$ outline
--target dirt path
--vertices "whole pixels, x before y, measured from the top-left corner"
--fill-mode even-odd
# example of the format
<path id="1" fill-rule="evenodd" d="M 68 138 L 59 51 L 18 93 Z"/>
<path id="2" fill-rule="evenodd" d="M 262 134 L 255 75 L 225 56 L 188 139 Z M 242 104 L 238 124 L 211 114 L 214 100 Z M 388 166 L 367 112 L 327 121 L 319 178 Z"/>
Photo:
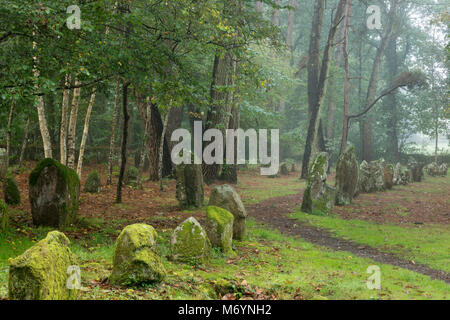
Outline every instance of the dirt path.
<path id="1" fill-rule="evenodd" d="M 450 283 L 450 275 L 443 271 L 432 269 L 424 265 L 404 260 L 390 254 L 380 252 L 378 249 L 333 236 L 332 234 L 325 230 L 308 225 L 297 220 L 287 217 L 287 214 L 294 212 L 300 206 L 302 197 L 303 190 L 300 194 L 270 199 L 256 204 L 250 205 L 247 208 L 249 215 L 277 229 L 284 234 L 300 237 L 311 243 L 319 245 L 335 250 L 347 251 L 363 258 L 368 258 L 384 264 L 388 264 L 400 267 L 429 276 L 433 279 L 441 280 Z"/>

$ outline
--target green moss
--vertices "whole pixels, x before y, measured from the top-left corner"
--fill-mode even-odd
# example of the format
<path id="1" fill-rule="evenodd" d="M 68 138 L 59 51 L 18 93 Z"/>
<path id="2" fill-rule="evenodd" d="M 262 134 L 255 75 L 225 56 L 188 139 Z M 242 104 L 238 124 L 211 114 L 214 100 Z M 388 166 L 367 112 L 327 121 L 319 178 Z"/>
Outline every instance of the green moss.
<path id="1" fill-rule="evenodd" d="M 69 195 L 69 201 L 58 205 L 59 223 L 58 227 L 62 228 L 67 226 L 75 220 L 78 210 L 79 203 L 78 203 L 80 188 L 80 180 L 77 173 L 73 170 L 61 164 L 53 159 L 47 158 L 42 160 L 41 160 L 30 174 L 29 181 L 30 189 L 35 186 L 38 182 L 42 172 L 46 168 L 51 167 L 56 168 L 58 175 L 67 186 L 67 188 Z"/>
<path id="2" fill-rule="evenodd" d="M 18 186 L 13 176 L 8 176 L 4 179 L 3 186 L 3 190 L 5 201 L 8 205 L 15 205 L 20 204 L 21 200 L 20 193 Z"/>
<path id="3" fill-rule="evenodd" d="M 123 285 L 137 285 L 162 281 L 166 277 L 166 272 L 157 250 L 156 243 L 157 233 L 153 227 L 145 224 L 134 224 L 128 226 L 123 229 L 116 242 L 113 260 L 113 271 L 109 279 L 111 283 Z"/>
<path id="4" fill-rule="evenodd" d="M 232 248 L 233 225 L 234 217 L 230 212 L 224 209 L 214 206 L 208 206 L 206 209 L 206 214 L 208 223 L 207 228 L 207 232 L 210 239 L 213 244 L 220 247 L 225 253 L 233 253 Z"/>
<path id="5" fill-rule="evenodd" d="M 69 248 L 70 242 L 68 238 L 62 233 L 57 231 L 49 232 L 46 238 L 40 241 L 20 256 L 9 260 L 10 267 L 8 293 L 9 298 L 15 300 L 59 300 L 76 299 L 78 293 L 78 289 L 69 289 L 67 286 L 68 275 L 67 271 L 70 266 L 77 264 Z"/>
<path id="6" fill-rule="evenodd" d="M 42 170 L 47 167 L 54 166 L 57 168 L 66 183 L 70 185 L 80 183 L 79 177 L 75 171 L 63 165 L 57 161 L 53 159 L 49 158 L 44 158 L 46 159 L 41 160 L 30 174 L 29 178 L 29 182 L 30 186 L 35 186 L 40 175 Z"/>
<path id="7" fill-rule="evenodd" d="M 211 245 L 206 233 L 204 230 L 195 218 L 191 217 L 183 222 L 183 223 L 174 230 L 171 241 L 172 260 L 188 263 L 194 265 L 201 264 L 207 262 L 210 254 Z"/>
<path id="8" fill-rule="evenodd" d="M 1 200 L 0 201 L 0 232 L 6 232 L 9 226 L 9 217 L 7 205 Z"/>
<path id="9" fill-rule="evenodd" d="M 133 186 L 131 187 L 138 188 L 139 184 L 139 171 L 136 167 L 132 166 L 128 167 L 125 173 L 125 178 L 124 180 L 126 185 Z"/>
<path id="10" fill-rule="evenodd" d="M 100 180 L 100 176 L 99 172 L 95 170 L 96 171 L 92 171 L 88 176 L 86 180 L 85 185 L 84 191 L 90 193 L 99 193 L 100 191 L 100 187 L 101 183 Z"/>

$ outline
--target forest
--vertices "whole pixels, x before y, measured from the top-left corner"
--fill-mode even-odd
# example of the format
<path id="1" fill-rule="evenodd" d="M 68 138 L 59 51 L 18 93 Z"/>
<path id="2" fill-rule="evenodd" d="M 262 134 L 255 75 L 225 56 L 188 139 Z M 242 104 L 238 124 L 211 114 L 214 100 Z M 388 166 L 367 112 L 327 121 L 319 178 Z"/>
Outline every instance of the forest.
<path id="1" fill-rule="evenodd" d="M 450 286 L 450 179 L 447 174 L 450 157 L 449 50 L 449 1 L 440 0 L 0 0 L 0 302 L 8 300 L 449 300 Z M 177 314 L 190 314 L 187 306 Z"/>

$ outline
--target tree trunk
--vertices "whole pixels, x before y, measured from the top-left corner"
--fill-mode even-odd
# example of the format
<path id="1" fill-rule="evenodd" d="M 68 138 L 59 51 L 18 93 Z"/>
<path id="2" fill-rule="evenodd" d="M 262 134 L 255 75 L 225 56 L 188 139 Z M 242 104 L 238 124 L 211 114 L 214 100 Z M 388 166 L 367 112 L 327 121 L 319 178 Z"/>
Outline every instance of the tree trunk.
<path id="1" fill-rule="evenodd" d="M 161 143 L 162 137 L 163 127 L 163 123 L 161 119 L 161 115 L 156 104 L 151 103 L 151 108 L 150 125 L 147 143 L 149 150 L 150 174 L 149 181 L 159 181 L 159 148 Z M 172 168 L 171 157 L 168 146 L 166 142 L 164 142 L 163 163 L 163 177 L 171 174 Z"/>
<path id="2" fill-rule="evenodd" d="M 21 150 L 18 167 L 20 168 L 22 165 L 24 158 L 25 151 L 27 146 L 27 142 L 29 133 L 30 121 L 30 116 L 28 116 L 26 125 L 25 130 L 25 132 Z"/>
<path id="3" fill-rule="evenodd" d="M 279 26 L 280 24 L 280 9 L 276 8 L 275 8 L 272 15 L 272 24 L 275 26 Z M 281 0 L 277 0 L 275 1 L 276 5 L 280 6 L 281 4 Z"/>
<path id="4" fill-rule="evenodd" d="M 6 141 L 6 168 L 9 168 L 9 163 L 11 144 L 11 128 L 13 119 L 14 105 L 14 100 L 11 104 L 8 120 L 7 128 Z"/>
<path id="5" fill-rule="evenodd" d="M 397 130 L 397 106 L 396 91 L 386 97 L 388 107 L 390 115 L 389 116 L 388 126 L 387 130 L 389 138 L 388 145 L 388 158 L 392 160 L 395 163 L 399 161 L 398 137 Z M 399 69 L 399 64 L 397 50 L 397 36 L 393 36 L 390 40 L 386 49 L 386 62 L 388 69 L 388 75 L 389 83 L 393 83 L 394 80 L 398 73 Z"/>
<path id="6" fill-rule="evenodd" d="M 179 107 L 175 107 L 171 108 L 170 114 L 169 116 L 166 134 L 165 138 L 169 148 L 169 149 L 170 154 L 173 148 L 177 143 L 171 141 L 171 137 L 174 130 L 181 128 L 182 123 L 183 119 L 183 110 L 184 110 L 183 106 Z"/>
<path id="7" fill-rule="evenodd" d="M 140 158 L 139 161 L 139 186 L 143 185 L 142 184 L 143 179 L 142 178 L 144 170 L 145 162 L 148 153 L 148 149 L 146 148 L 146 144 L 149 137 L 148 136 L 150 124 L 151 116 L 151 110 L 149 97 L 148 96 L 145 102 L 145 114 L 144 114 L 140 116 L 144 119 L 145 125 L 144 132 L 144 136 L 142 141 Z M 139 105 L 139 101 L 138 103 L 138 110 L 140 111 L 141 107 Z"/>
<path id="8" fill-rule="evenodd" d="M 115 142 L 116 129 L 118 121 L 118 114 L 120 99 L 120 81 L 118 78 L 116 85 L 115 100 L 113 110 L 113 115 L 111 135 L 110 140 L 110 144 L 108 162 L 108 167 L 107 184 L 110 185 L 112 184 L 113 161 L 114 160 Z"/>
<path id="9" fill-rule="evenodd" d="M 123 89 L 123 120 L 124 118 L 123 125 L 123 134 L 122 138 L 121 157 L 122 158 L 119 177 L 117 188 L 116 203 L 122 203 L 122 189 L 123 181 L 125 170 L 127 158 L 127 145 L 128 123 L 129 119 L 128 108 L 128 89 L 129 83 L 125 82 L 124 81 L 122 91 Z"/>
<path id="10" fill-rule="evenodd" d="M 44 97 L 40 94 L 37 99 L 38 99 L 37 104 L 38 117 L 39 121 L 39 126 L 43 143 L 44 152 L 45 158 L 52 158 L 52 149 L 51 140 L 45 115 Z M 37 56 L 33 56 L 34 63 L 33 72 L 36 79 L 35 90 L 37 92 L 39 91 L 38 82 L 40 75 L 38 68 L 39 61 Z M 33 42 L 33 50 L 35 50 L 37 46 L 36 42 Z M 34 37 L 34 31 L 33 34 Z"/>
<path id="11" fill-rule="evenodd" d="M 63 94 L 62 107 L 61 116 L 60 139 L 60 160 L 61 164 L 66 165 L 67 161 L 67 124 L 68 114 L 70 95 L 70 90 L 65 88 Z M 70 75 L 67 75 L 65 79 L 65 85 L 66 87 L 70 86 Z"/>
<path id="12" fill-rule="evenodd" d="M 221 130 L 224 138 L 225 136 L 225 129 L 228 125 L 229 114 L 231 110 L 231 106 L 229 102 L 229 92 L 224 90 L 224 87 L 228 86 L 230 77 L 232 76 L 230 70 L 232 66 L 232 58 L 230 53 L 226 53 L 223 57 L 216 55 L 214 60 L 213 77 L 210 94 L 211 98 L 211 107 L 207 114 L 205 129 L 215 128 Z M 205 165 L 204 163 L 203 168 L 204 179 L 208 185 L 218 179 L 222 166 L 218 164 Z"/>
<path id="13" fill-rule="evenodd" d="M 160 184 L 160 191 L 163 191 L 163 163 L 164 147 L 166 139 L 165 140 L 166 135 L 167 127 L 170 114 L 172 108 L 170 106 L 166 114 L 163 126 L 163 130 L 161 136 L 159 150 L 159 155 L 158 172 L 158 176 Z"/>
<path id="14" fill-rule="evenodd" d="M 289 5 L 295 9 L 289 9 L 288 22 L 286 34 L 286 44 L 291 50 L 292 48 L 292 40 L 293 30 L 295 18 L 295 13 L 297 4 L 297 0 L 290 0 L 290 1 Z"/>
<path id="15" fill-rule="evenodd" d="M 369 82 L 366 99 L 365 106 L 363 106 L 363 111 L 376 97 L 376 92 L 378 87 L 378 83 L 381 61 L 392 32 L 394 20 L 397 8 L 398 0 L 391 0 L 391 7 L 389 17 L 389 22 L 385 32 L 377 49 L 376 55 L 373 63 L 371 76 Z M 362 157 L 366 162 L 372 161 L 373 142 L 371 118 L 370 115 L 366 115 L 364 120 L 362 118 L 361 131 Z"/>
<path id="16" fill-rule="evenodd" d="M 79 106 L 80 100 L 80 88 L 75 88 L 73 92 L 72 106 L 71 109 L 69 125 L 68 132 L 68 149 L 67 166 L 72 169 L 75 169 L 76 137 L 76 129 L 78 113 Z M 76 77 L 75 79 L 75 85 L 79 87 L 80 83 Z"/>
<path id="17" fill-rule="evenodd" d="M 350 21 L 352 5 L 352 0 L 348 0 L 346 17 L 346 21 L 344 31 L 344 39 L 343 50 L 345 69 L 345 74 L 344 109 L 344 120 L 340 151 L 339 154 L 342 154 L 346 148 L 348 136 L 349 121 L 348 117 L 349 113 L 349 91 L 350 87 L 349 83 L 350 79 L 349 70 L 348 44 L 348 42 Z"/>
<path id="18" fill-rule="evenodd" d="M 92 91 L 88 107 L 85 118 L 84 128 L 83 129 L 82 140 L 80 146 L 79 156 L 78 160 L 77 169 L 78 176 L 81 178 L 83 162 L 85 148 L 89 129 L 89 124 L 93 106 L 95 101 L 96 93 L 96 88 L 94 87 Z"/>
<path id="19" fill-rule="evenodd" d="M 313 153 L 313 149 L 316 144 L 320 121 L 320 114 L 322 107 L 326 90 L 329 70 L 329 64 L 331 56 L 331 50 L 338 26 L 342 19 L 346 3 L 346 0 L 340 0 L 338 6 L 332 25 L 329 31 L 327 43 L 324 50 L 321 66 L 319 70 L 320 40 L 320 36 L 323 20 L 323 15 L 325 4 L 325 0 L 317 0 L 316 3 L 310 41 L 310 59 L 308 69 L 308 90 L 309 112 L 310 118 L 302 165 L 302 169 L 301 178 L 307 178 L 310 159 Z"/>

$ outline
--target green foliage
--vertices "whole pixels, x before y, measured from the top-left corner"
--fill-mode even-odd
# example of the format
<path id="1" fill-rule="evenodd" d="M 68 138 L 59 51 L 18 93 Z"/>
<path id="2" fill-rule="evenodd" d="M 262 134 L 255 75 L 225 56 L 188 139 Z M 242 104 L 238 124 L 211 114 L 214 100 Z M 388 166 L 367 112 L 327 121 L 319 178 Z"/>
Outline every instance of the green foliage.
<path id="1" fill-rule="evenodd" d="M 1 233 L 5 232 L 8 230 L 9 226 L 9 217 L 8 208 L 6 204 L 0 199 L 0 229 Z"/>
<path id="2" fill-rule="evenodd" d="M 9 205 L 15 205 L 20 204 L 21 200 L 20 193 L 20 191 L 16 182 L 13 176 L 9 175 L 4 179 L 3 184 L 3 192 L 5 200 L 5 203 Z"/>
<path id="3" fill-rule="evenodd" d="M 93 193 L 99 193 L 100 191 L 101 182 L 100 181 L 100 175 L 98 171 L 94 170 L 89 174 L 87 178 L 86 178 L 84 191 L 86 192 Z"/>

